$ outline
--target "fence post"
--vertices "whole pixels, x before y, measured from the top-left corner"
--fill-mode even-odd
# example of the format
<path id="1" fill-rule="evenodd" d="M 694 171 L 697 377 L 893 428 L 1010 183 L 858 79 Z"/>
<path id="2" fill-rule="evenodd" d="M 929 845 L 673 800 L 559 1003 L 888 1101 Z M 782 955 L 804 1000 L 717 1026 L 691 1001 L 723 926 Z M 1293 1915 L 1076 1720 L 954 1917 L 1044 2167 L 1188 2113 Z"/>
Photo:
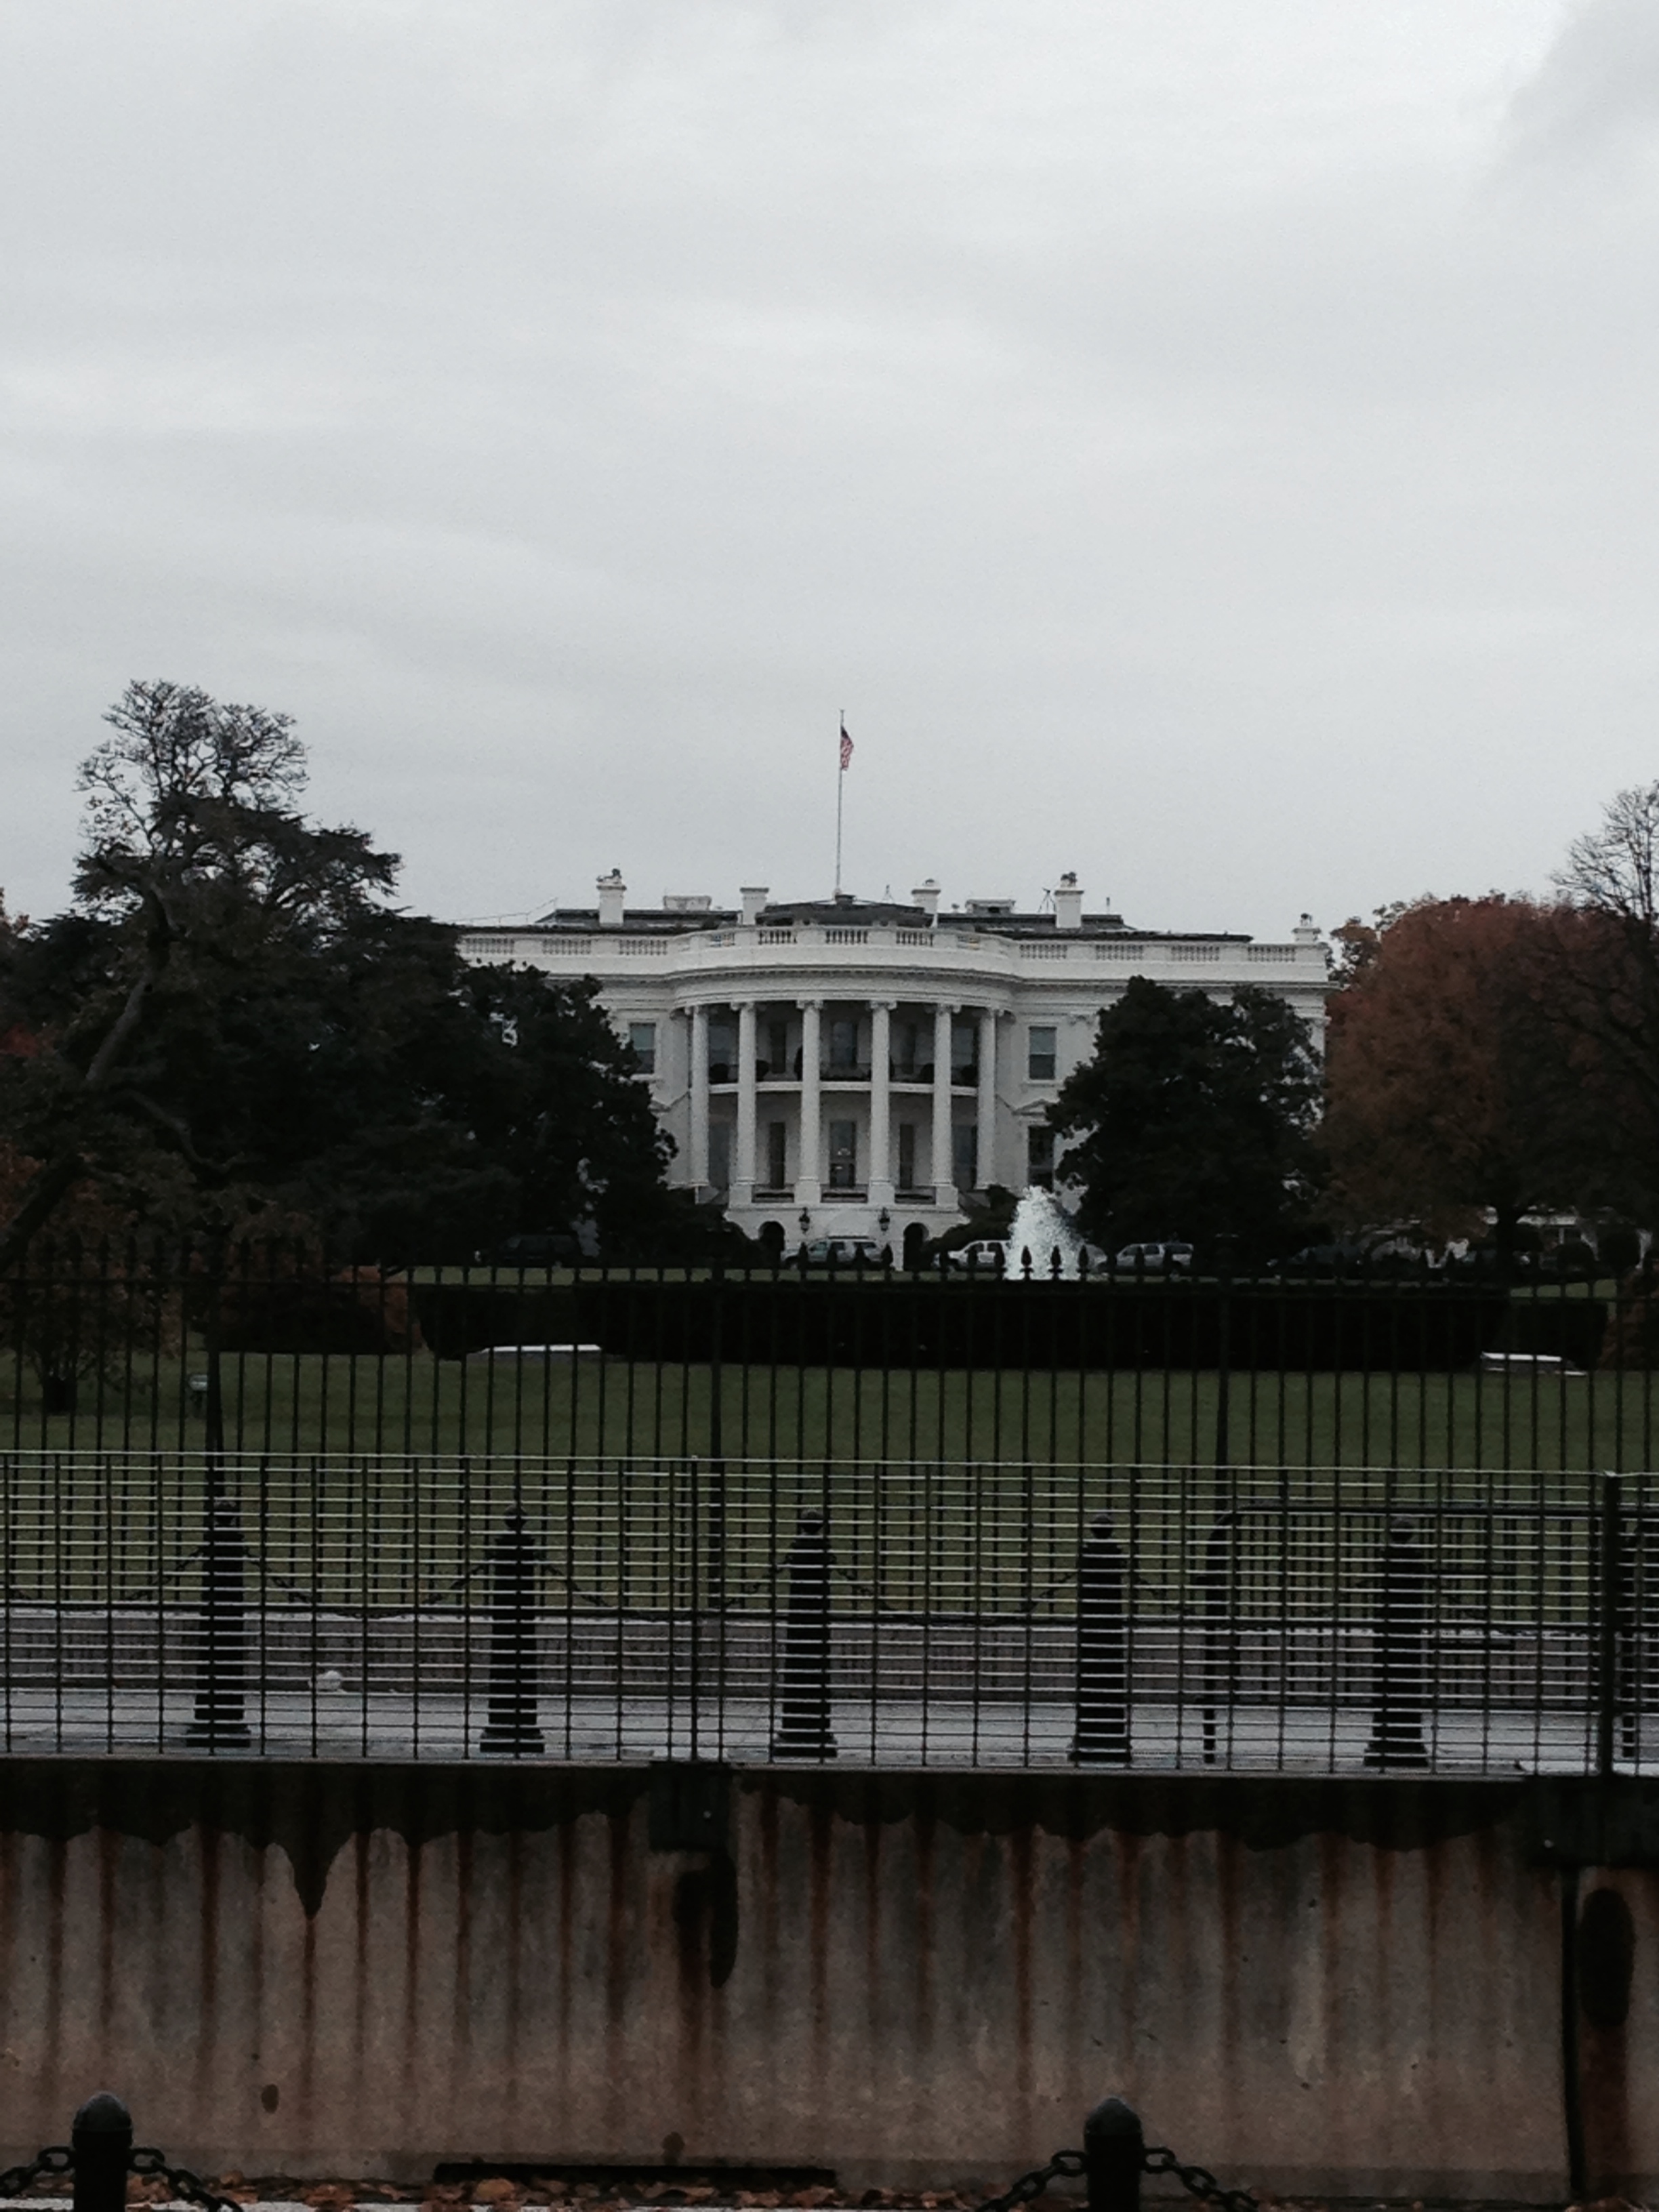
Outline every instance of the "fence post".
<path id="1" fill-rule="evenodd" d="M 128 2161 L 133 2142 L 133 2123 L 126 2106 L 112 2094 L 103 2091 L 86 2101 L 75 2114 L 71 2131 L 74 2212 L 125 2212 Z"/>
<path id="2" fill-rule="evenodd" d="M 1138 2212 L 1144 2154 L 1142 2123 L 1133 2107 L 1114 2096 L 1104 2100 L 1090 2113 L 1085 2124 L 1084 2142 L 1088 2212 Z"/>
<path id="3" fill-rule="evenodd" d="M 1208 1765 L 1218 1762 L 1218 1711 L 1225 1711 L 1231 1757 L 1233 1710 L 1237 1691 L 1238 1662 L 1237 1627 L 1229 1617 L 1234 1609 L 1239 1516 L 1234 1509 L 1221 1511 L 1206 1539 L 1203 1566 L 1196 1579 L 1202 1594 L 1204 1689 L 1207 1701 L 1201 1710 L 1202 1761 Z"/>
<path id="4" fill-rule="evenodd" d="M 1619 1706 L 1618 1717 L 1620 1756 L 1632 1761 L 1640 1758 L 1640 1724 L 1646 1696 L 1644 1641 L 1653 1628 L 1652 1578 L 1642 1495 L 1638 1486 L 1631 1515 L 1620 1513 L 1619 1533 L 1619 1604 L 1616 1674 Z"/>
<path id="5" fill-rule="evenodd" d="M 1217 1513 L 1224 1510 L 1224 1471 L 1231 1466 L 1231 1398 L 1232 1297 L 1237 1240 L 1231 1233 L 1224 1232 L 1216 1237 L 1215 1252 L 1217 1285 L 1217 1383 L 1214 1463 L 1217 1473 Z"/>
<path id="6" fill-rule="evenodd" d="M 1115 1538 L 1110 1516 L 1103 1510 L 1095 1515 L 1079 1554 L 1076 1729 L 1068 1756 L 1075 1765 L 1128 1765 L 1131 1760 L 1127 1613 L 1127 1561 Z"/>
<path id="7" fill-rule="evenodd" d="M 1428 1767 L 1430 1761 L 1423 1735 L 1428 1610 L 1429 1560 L 1412 1520 L 1402 1518 L 1392 1522 L 1382 1551 L 1378 1608 L 1376 1624 L 1375 1708 L 1372 1735 L 1364 1755 L 1364 1765 L 1376 1769 Z"/>
<path id="8" fill-rule="evenodd" d="M 770 1747 L 773 1758 L 835 1759 L 838 1748 L 830 1725 L 830 1553 L 823 1513 L 807 1510 L 798 1517 L 794 1540 L 785 1563 L 788 1581 L 780 1699 L 780 1723 Z"/>
<path id="9" fill-rule="evenodd" d="M 480 1753 L 516 1755 L 541 1753 L 546 1747 L 538 1723 L 536 1636 L 539 1557 L 521 1506 L 514 1505 L 490 1547 L 490 1630 L 487 1671 L 487 1721 L 479 1740 Z"/>

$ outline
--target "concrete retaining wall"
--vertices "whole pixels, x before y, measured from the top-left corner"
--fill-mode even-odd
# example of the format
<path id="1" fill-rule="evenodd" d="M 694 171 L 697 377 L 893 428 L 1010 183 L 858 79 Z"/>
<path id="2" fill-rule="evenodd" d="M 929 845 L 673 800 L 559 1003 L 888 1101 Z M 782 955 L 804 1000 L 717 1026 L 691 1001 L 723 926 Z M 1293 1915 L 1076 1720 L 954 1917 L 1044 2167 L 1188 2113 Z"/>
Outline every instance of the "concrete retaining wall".
<path id="1" fill-rule="evenodd" d="M 1553 1862 L 1647 1855 L 1647 1798 L 1613 1850 L 1572 1787 L 1546 1799 L 1525 1784 L 745 1770 L 730 1781 L 727 1850 L 653 1849 L 651 1778 L 642 1769 L 285 1765 L 276 1761 L 0 1761 L 0 2157 L 64 2138 L 73 2106 L 99 2086 L 128 2097 L 143 2140 L 214 2170 L 427 2175 L 439 2160 L 822 2166 L 843 2181 L 1004 2182 L 1079 2134 L 1083 2112 L 1108 2091 L 1130 2097 L 1154 2138 L 1224 2174 L 1298 2191 L 1563 2197 L 1575 2127 L 1591 2185 L 1644 2187 L 1659 2173 L 1659 1874 Z"/>

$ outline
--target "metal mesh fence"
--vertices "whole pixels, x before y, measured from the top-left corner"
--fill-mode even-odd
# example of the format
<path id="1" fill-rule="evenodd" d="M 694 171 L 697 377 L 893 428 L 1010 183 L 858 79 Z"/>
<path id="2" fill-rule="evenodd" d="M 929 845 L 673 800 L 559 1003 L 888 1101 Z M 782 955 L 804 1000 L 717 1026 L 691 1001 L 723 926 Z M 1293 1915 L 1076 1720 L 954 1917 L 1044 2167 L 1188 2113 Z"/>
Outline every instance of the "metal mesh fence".
<path id="1" fill-rule="evenodd" d="M 1654 1476 L 1515 1469 L 983 1460 L 252 1452 L 127 1448 L 0 1451 L 0 1723 L 7 1751 L 333 1757 L 820 1759 L 929 1765 L 1497 1773 L 1641 1769 L 1656 1757 L 1649 1683 L 1659 1684 L 1659 1496 Z"/>

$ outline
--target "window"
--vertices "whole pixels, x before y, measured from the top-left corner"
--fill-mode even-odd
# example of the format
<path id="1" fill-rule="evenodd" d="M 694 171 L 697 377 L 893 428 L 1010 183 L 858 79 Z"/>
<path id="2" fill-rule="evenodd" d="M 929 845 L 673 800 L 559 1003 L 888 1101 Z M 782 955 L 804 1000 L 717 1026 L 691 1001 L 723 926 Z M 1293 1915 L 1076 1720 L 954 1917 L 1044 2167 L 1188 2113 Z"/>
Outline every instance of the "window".
<path id="1" fill-rule="evenodd" d="M 857 1066 L 858 1023 L 853 1019 L 833 1019 L 829 1025 L 829 1067 L 833 1072 L 848 1072 Z"/>
<path id="2" fill-rule="evenodd" d="M 895 1023 L 891 1030 L 894 1073 L 900 1079 L 913 1079 L 924 1059 L 921 1045 L 921 1025 L 913 1019 Z"/>
<path id="3" fill-rule="evenodd" d="M 766 1124 L 767 1187 L 775 1189 L 787 1188 L 787 1124 L 780 1120 L 774 1120 Z"/>
<path id="4" fill-rule="evenodd" d="M 1028 1182 L 1035 1187 L 1052 1188 L 1054 1175 L 1054 1131 L 1045 1126 L 1033 1126 L 1028 1131 L 1027 1146 Z"/>
<path id="5" fill-rule="evenodd" d="M 769 1019 L 766 1030 L 766 1073 L 773 1079 L 783 1079 L 788 1072 L 788 1024 L 786 1018 Z"/>
<path id="6" fill-rule="evenodd" d="M 656 1069 L 656 1025 L 654 1022 L 635 1022 L 629 1024 L 628 1042 L 637 1071 L 642 1073 L 653 1074 Z"/>
<path id="7" fill-rule="evenodd" d="M 953 1080 L 958 1082 L 971 1081 L 976 1079 L 979 1026 L 976 1018 L 957 1016 L 951 1021 L 951 1062 Z"/>
<path id="8" fill-rule="evenodd" d="M 717 1188 L 727 1188 L 730 1185 L 733 1130 L 732 1123 L 721 1121 L 712 1122 L 709 1130 L 709 1166 L 710 1182 Z"/>
<path id="9" fill-rule="evenodd" d="M 735 1080 L 735 1032 L 728 1015 L 710 1019 L 708 1032 L 708 1079 L 712 1084 L 724 1084 Z"/>
<path id="10" fill-rule="evenodd" d="M 897 1185 L 902 1189 L 915 1189 L 918 1182 L 916 1165 L 917 1145 L 917 1125 L 912 1122 L 902 1122 L 897 1127 Z"/>
<path id="11" fill-rule="evenodd" d="M 856 1186 L 856 1124 L 850 1121 L 832 1121 L 829 1126 L 830 1146 L 830 1188 L 836 1189 L 851 1189 Z"/>
<path id="12" fill-rule="evenodd" d="M 1056 1071 L 1056 1029 L 1052 1026 L 1034 1026 L 1028 1030 L 1028 1077 L 1030 1080 L 1048 1082 L 1054 1080 Z"/>
<path id="13" fill-rule="evenodd" d="M 952 1172 L 954 1182 L 958 1189 L 972 1190 L 977 1188 L 977 1127 L 972 1124 L 955 1124 L 952 1128 Z"/>

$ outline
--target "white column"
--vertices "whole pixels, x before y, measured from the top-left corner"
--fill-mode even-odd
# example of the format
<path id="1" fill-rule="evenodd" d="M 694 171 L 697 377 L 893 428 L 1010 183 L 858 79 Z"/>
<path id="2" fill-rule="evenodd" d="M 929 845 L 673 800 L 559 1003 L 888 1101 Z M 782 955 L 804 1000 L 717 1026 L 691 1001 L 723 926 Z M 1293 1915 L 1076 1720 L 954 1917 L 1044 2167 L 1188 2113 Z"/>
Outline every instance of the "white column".
<path id="1" fill-rule="evenodd" d="M 747 1206 L 752 1201 L 757 1163 L 756 1009 L 754 1002 L 739 1002 L 738 1008 L 738 1085 L 736 1144 L 728 1204 Z"/>
<path id="2" fill-rule="evenodd" d="M 894 1002 L 871 1001 L 871 1076 L 867 1189 L 868 1203 L 872 1208 L 890 1207 L 896 1200 L 890 1163 L 890 1016 Z"/>
<path id="3" fill-rule="evenodd" d="M 934 1007 L 933 1073 L 932 1102 L 932 1173 L 935 1204 L 943 1206 L 956 1204 L 952 1168 L 951 1066 L 952 1006 L 940 1001 Z"/>
<path id="4" fill-rule="evenodd" d="M 999 1024 L 994 1009 L 986 1008 L 979 1015 L 978 1087 L 977 1095 L 977 1183 L 982 1192 L 996 1179 L 995 1165 L 996 1060 Z"/>
<path id="5" fill-rule="evenodd" d="M 689 1179 L 694 1189 L 700 1194 L 709 1180 L 709 1101 L 707 1008 L 700 1004 L 690 1008 L 690 1147 Z"/>
<path id="6" fill-rule="evenodd" d="M 800 1118 L 800 1156 L 793 1196 L 803 1206 L 811 1207 L 822 1203 L 821 1078 L 821 1000 L 804 1000 L 799 1002 L 802 1014 L 802 1063 Z"/>

